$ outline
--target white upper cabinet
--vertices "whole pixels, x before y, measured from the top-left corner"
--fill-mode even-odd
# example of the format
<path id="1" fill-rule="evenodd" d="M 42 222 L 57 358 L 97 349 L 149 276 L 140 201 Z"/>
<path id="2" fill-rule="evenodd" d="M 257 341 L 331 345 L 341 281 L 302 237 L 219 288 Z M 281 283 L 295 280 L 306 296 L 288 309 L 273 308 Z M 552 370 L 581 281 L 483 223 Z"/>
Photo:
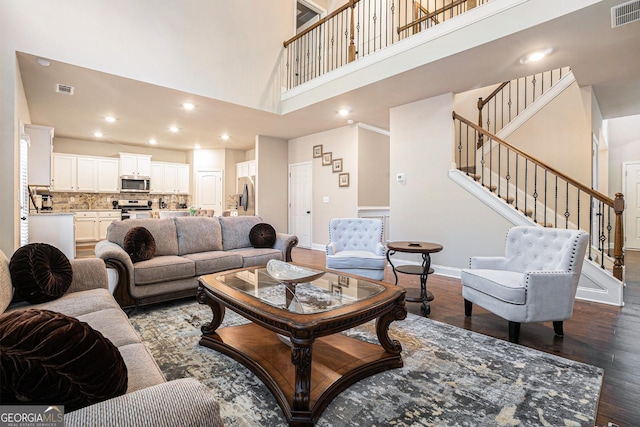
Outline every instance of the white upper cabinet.
<path id="1" fill-rule="evenodd" d="M 53 168 L 52 191 L 65 192 L 96 192 L 115 193 L 119 192 L 118 188 L 119 176 L 119 159 L 88 156 L 84 156 L 71 154 L 53 153 Z"/>
<path id="2" fill-rule="evenodd" d="M 151 193 L 160 194 L 189 194 L 190 190 L 190 168 L 189 164 L 161 162 L 151 162 L 151 173 L 150 175 Z"/>
<path id="3" fill-rule="evenodd" d="M 250 161 L 241 162 L 236 164 L 236 178 L 256 176 L 256 163 L 254 159 Z"/>
<path id="4" fill-rule="evenodd" d="M 151 155 L 145 155 L 125 153 L 120 153 L 120 176 L 150 177 L 151 173 Z"/>

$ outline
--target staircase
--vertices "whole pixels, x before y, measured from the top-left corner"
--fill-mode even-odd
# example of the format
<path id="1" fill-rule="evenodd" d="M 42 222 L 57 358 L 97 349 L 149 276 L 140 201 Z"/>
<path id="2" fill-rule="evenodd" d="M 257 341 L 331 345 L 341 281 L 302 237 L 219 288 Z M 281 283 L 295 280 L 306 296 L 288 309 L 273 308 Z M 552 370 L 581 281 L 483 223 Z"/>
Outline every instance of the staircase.
<path id="1" fill-rule="evenodd" d="M 533 101 L 509 98 L 507 102 L 501 100 L 518 85 L 517 81 L 502 83 L 487 99 L 478 101 L 480 126 L 453 112 L 456 134 L 456 169 L 450 172 L 450 177 L 515 225 L 533 225 L 584 230 L 590 234 L 591 240 L 577 294 L 577 298 L 622 306 L 623 274 L 624 259 L 622 249 L 623 236 L 622 223 L 622 214 L 624 207 L 623 194 L 617 193 L 615 200 L 588 187 L 510 144 L 497 134 L 508 135 L 518 126 L 541 109 L 573 82 L 573 76 L 568 69 L 563 69 L 562 75 L 546 88 L 536 93 L 535 83 L 543 80 L 544 76 L 518 79 L 524 81 L 533 81 L 533 88 L 517 88 L 518 92 Z"/>

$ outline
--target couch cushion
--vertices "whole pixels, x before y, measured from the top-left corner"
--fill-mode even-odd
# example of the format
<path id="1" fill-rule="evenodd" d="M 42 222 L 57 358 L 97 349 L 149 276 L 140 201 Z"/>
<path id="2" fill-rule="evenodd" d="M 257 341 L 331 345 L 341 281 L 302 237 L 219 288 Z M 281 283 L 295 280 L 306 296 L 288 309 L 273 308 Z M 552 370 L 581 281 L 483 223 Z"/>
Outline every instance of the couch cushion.
<path id="1" fill-rule="evenodd" d="M 270 224 L 266 223 L 260 223 L 253 226 L 250 231 L 249 237 L 251 244 L 254 248 L 272 248 L 276 240 L 276 230 Z"/>
<path id="2" fill-rule="evenodd" d="M 12 299 L 13 295 L 13 288 L 10 275 L 9 260 L 4 253 L 0 249 L 0 313 L 4 312 L 10 303 Z"/>
<path id="3" fill-rule="evenodd" d="M 133 263 L 149 259 L 153 257 L 156 249 L 155 240 L 153 236 L 149 230 L 143 227 L 133 227 L 126 233 L 124 241 L 124 249 L 129 255 Z"/>
<path id="4" fill-rule="evenodd" d="M 70 411 L 123 394 L 127 391 L 127 367 L 117 348 L 99 332 L 91 328 L 88 324 L 62 314 L 46 310 L 27 309 L 10 312 L 0 316 L 0 337 L 1 387 L 3 403 L 44 404 L 63 404 Z"/>
<path id="5" fill-rule="evenodd" d="M 197 276 L 203 275 L 225 270 L 240 268 L 243 266 L 243 260 L 241 255 L 233 252 L 234 251 L 210 251 L 185 255 L 184 258 L 191 260 L 195 263 L 195 271 Z"/>
<path id="6" fill-rule="evenodd" d="M 73 277 L 73 273 L 70 262 L 64 253 L 54 246 L 44 243 L 32 243 L 21 247 L 13 254 L 10 263 L 11 280 L 18 295 L 31 303 L 40 303 L 50 301 L 60 297 L 67 291 L 71 284 Z"/>
<path id="7" fill-rule="evenodd" d="M 463 269 L 461 275 L 461 280 L 464 286 L 471 288 L 506 302 L 521 305 L 526 303 L 526 290 L 523 283 L 523 273 L 499 270 L 477 269 Z"/>
<path id="8" fill-rule="evenodd" d="M 384 269 L 385 265 L 385 257 L 373 253 L 368 251 L 341 251 L 334 255 L 326 255 L 326 266 L 330 269 L 351 269 L 355 268 L 374 269 Z"/>
<path id="9" fill-rule="evenodd" d="M 242 267 L 265 266 L 268 262 L 268 261 L 273 259 L 283 261 L 283 255 L 281 251 L 276 249 L 260 248 L 247 248 L 243 249 L 237 249 L 230 252 L 232 253 L 241 255 L 243 260 Z"/>
<path id="10" fill-rule="evenodd" d="M 193 217 L 178 217 L 174 218 L 177 232 L 178 244 L 178 255 L 182 255 L 201 252 L 214 251 L 222 251 L 222 234 L 219 221 L 215 218 L 200 216 Z"/>
<path id="11" fill-rule="evenodd" d="M 76 317 L 96 311 L 112 308 L 118 308 L 120 307 L 109 291 L 103 288 L 90 290 L 68 293 L 57 299 L 46 303 L 32 305 L 25 302 L 15 303 L 10 306 L 7 311 L 11 311 L 26 308 L 45 309 L 61 313 L 72 317 Z"/>
<path id="12" fill-rule="evenodd" d="M 106 240 L 117 244 L 124 249 L 124 239 L 129 230 L 134 227 L 143 227 L 150 231 L 154 238 L 156 246 L 155 256 L 170 255 L 178 255 L 178 245 L 176 227 L 174 222 L 174 218 L 165 218 L 161 219 L 151 218 L 144 219 L 131 219 L 123 221 L 115 221 L 110 224 L 107 230 Z"/>
<path id="13" fill-rule="evenodd" d="M 191 260 L 177 256 L 157 256 L 152 259 L 136 263 L 134 267 L 134 283 L 137 285 L 143 285 L 180 279 L 189 278 L 195 276 L 195 263 Z"/>
<path id="14" fill-rule="evenodd" d="M 102 310 L 95 311 L 75 317 L 79 320 L 86 323 L 94 329 L 100 332 L 103 336 L 109 340 L 117 347 L 141 342 L 139 337 L 131 325 L 126 314 L 119 307 L 115 308 L 109 308 Z"/>
<path id="15" fill-rule="evenodd" d="M 128 382 L 127 393 L 128 393 L 162 383 L 166 381 L 164 376 L 158 366 L 155 360 L 147 348 L 143 343 L 134 343 L 118 347 L 118 349 L 124 360 L 128 370 Z"/>
<path id="16" fill-rule="evenodd" d="M 228 250 L 252 247 L 249 237 L 249 234 L 253 226 L 264 221 L 258 216 L 237 216 L 233 217 L 229 217 L 218 217 L 221 226 L 222 236 L 223 250 Z"/>

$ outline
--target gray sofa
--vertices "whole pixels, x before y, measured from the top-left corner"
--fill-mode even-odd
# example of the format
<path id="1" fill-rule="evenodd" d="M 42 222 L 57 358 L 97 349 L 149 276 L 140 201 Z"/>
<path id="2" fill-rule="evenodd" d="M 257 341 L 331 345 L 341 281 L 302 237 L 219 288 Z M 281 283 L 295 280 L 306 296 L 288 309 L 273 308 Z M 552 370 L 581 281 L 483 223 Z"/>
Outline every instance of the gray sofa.
<path id="1" fill-rule="evenodd" d="M 219 407 L 211 390 L 193 378 L 182 379 L 167 382 L 154 359 L 129 322 L 127 317 L 108 290 L 108 279 L 104 262 L 99 259 L 79 259 L 71 261 L 73 280 L 70 287 L 64 295 L 55 300 L 39 304 L 32 304 L 25 302 L 13 303 L 6 308 L 6 312 L 27 308 L 45 309 L 61 313 L 78 319 L 100 332 L 115 345 L 122 356 L 127 368 L 128 380 L 126 394 L 97 403 L 65 414 L 65 425 L 69 427 L 102 426 L 174 426 L 179 425 L 202 426 L 223 426 Z M 2 308 L 11 301 L 12 288 L 8 258 L 0 250 L 0 289 Z"/>
<path id="2" fill-rule="evenodd" d="M 258 216 L 216 217 L 193 216 L 158 219 L 139 219 L 114 222 L 109 226 L 105 240 L 98 242 L 95 248 L 96 256 L 104 260 L 108 267 L 118 271 L 118 281 L 113 294 L 121 307 L 131 307 L 191 296 L 195 296 L 199 276 L 237 268 L 265 265 L 271 259 L 291 261 L 291 251 L 298 243 L 297 237 L 289 234 L 277 233 L 275 244 L 270 248 L 253 248 L 249 238 L 249 233 L 253 226 L 264 221 Z M 130 257 L 124 249 L 125 236 L 134 227 L 145 227 L 153 236 L 156 247 L 154 256 L 150 259 L 133 263 Z"/>

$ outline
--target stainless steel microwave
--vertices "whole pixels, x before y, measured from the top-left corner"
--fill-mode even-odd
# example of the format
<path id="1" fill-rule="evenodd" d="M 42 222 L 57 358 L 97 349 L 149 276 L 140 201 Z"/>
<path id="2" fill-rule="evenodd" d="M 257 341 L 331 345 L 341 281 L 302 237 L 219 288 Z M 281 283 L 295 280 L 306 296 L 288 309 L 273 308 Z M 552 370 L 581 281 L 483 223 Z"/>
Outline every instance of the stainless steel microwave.
<path id="1" fill-rule="evenodd" d="M 146 193 L 150 192 L 150 179 L 146 177 L 125 176 L 121 176 L 120 181 L 120 192 L 133 192 Z"/>

